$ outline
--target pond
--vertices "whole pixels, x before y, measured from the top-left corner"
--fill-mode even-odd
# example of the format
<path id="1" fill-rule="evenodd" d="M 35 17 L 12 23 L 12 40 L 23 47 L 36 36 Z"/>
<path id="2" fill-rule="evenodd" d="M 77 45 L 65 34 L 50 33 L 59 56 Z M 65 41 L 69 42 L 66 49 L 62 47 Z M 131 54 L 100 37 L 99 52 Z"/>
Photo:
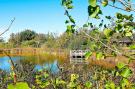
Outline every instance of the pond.
<path id="1" fill-rule="evenodd" d="M 48 63 L 44 62 L 42 65 L 38 64 L 35 65 L 35 70 L 42 70 L 44 68 L 49 69 L 47 68 L 51 68 L 51 72 L 53 73 L 57 73 L 59 70 L 57 64 L 58 63 L 57 60 L 52 61 L 54 62 Z M 0 57 L 0 69 L 4 70 L 8 72 L 12 71 L 10 69 L 11 66 L 9 57 L 5 56 L 4 57 Z M 25 58 L 18 56 L 14 57 L 11 57 L 12 59 L 15 63 L 21 60 L 25 60 Z M 31 61 L 31 60 L 30 59 L 30 61 Z M 29 61 L 28 60 L 28 62 L 29 62 Z"/>

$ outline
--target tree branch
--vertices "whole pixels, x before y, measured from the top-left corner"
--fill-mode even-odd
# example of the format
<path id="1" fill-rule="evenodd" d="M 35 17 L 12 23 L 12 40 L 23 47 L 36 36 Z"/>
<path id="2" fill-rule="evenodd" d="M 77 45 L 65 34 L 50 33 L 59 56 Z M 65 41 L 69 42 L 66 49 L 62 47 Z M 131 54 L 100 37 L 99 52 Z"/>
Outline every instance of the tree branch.
<path id="1" fill-rule="evenodd" d="M 98 41 L 99 42 L 104 46 L 110 50 L 120 55 L 124 56 L 133 60 L 135 60 L 135 58 L 129 55 L 123 53 L 119 51 L 117 50 L 119 49 L 114 49 L 107 45 L 101 41 L 93 37 L 87 33 L 83 30 L 81 31 L 87 36 L 95 41 Z M 81 29 L 81 28 L 80 27 L 80 29 Z"/>
<path id="2" fill-rule="evenodd" d="M 128 11 L 124 9 L 110 4 L 108 4 L 108 6 L 121 10 L 126 11 Z M 124 6 L 128 8 L 130 7 L 128 7 L 122 2 L 121 1 L 121 0 L 118 1 Z M 131 11 L 135 12 L 135 10 L 130 8 L 131 10 Z M 100 1 L 97 2 L 102 3 L 102 1 L 100 0 Z"/>
<path id="3" fill-rule="evenodd" d="M 0 36 L 1 36 L 7 32 L 11 27 L 13 23 L 15 20 L 15 19 L 14 17 L 12 21 L 11 19 L 11 22 L 7 29 L 3 30 L 5 31 L 1 33 Z"/>

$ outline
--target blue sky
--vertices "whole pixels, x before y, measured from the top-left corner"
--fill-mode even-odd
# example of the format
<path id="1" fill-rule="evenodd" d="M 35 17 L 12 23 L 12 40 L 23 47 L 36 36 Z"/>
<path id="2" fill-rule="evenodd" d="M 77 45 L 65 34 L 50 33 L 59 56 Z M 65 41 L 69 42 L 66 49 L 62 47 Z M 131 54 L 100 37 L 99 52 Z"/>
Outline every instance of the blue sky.
<path id="1" fill-rule="evenodd" d="M 16 33 L 21 31 L 25 29 L 30 29 L 35 31 L 39 33 L 46 33 L 51 32 L 58 33 L 58 34 L 63 32 L 66 30 L 66 26 L 64 23 L 66 19 L 65 15 L 64 17 L 64 12 L 63 8 L 60 3 L 61 0 L 0 0 L 0 32 L 2 32 L 8 25 L 13 17 L 17 18 L 16 19 L 11 29 L 5 34 L 2 36 L 6 39 L 10 37 L 8 36 L 12 33 Z M 88 5 L 87 0 L 74 0 L 74 4 L 75 8 L 74 9 L 71 13 L 76 20 L 78 25 L 82 25 L 87 19 L 87 7 Z M 127 13 L 110 7 L 107 7 L 103 9 L 104 16 L 105 15 L 110 15 L 112 16 L 117 12 Z M 98 21 L 91 19 L 90 21 L 96 23 L 96 24 L 100 21 Z"/>

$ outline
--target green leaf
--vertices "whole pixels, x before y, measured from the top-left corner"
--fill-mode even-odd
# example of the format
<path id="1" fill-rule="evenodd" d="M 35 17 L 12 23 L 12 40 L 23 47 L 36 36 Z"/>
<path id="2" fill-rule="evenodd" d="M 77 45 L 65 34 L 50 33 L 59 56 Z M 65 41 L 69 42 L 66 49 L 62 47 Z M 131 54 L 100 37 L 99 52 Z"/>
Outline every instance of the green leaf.
<path id="1" fill-rule="evenodd" d="M 104 6 L 104 7 L 108 5 L 108 0 L 103 0 L 102 2 L 102 6 Z"/>
<path id="2" fill-rule="evenodd" d="M 65 24 L 69 23 L 68 19 L 67 21 L 66 19 Z"/>
<path id="3" fill-rule="evenodd" d="M 62 0 L 62 5 L 64 6 L 66 2 L 66 0 Z"/>
<path id="4" fill-rule="evenodd" d="M 69 5 L 68 4 L 67 9 L 73 9 L 74 6 L 73 5 Z"/>
<path id="5" fill-rule="evenodd" d="M 119 62 L 117 65 L 118 69 L 121 69 L 126 66 L 124 63 Z"/>
<path id="6" fill-rule="evenodd" d="M 92 54 L 92 52 L 89 52 L 85 53 L 85 59 L 87 60 Z"/>
<path id="7" fill-rule="evenodd" d="M 105 89 L 115 89 L 115 83 L 112 81 L 107 81 L 107 83 L 105 85 Z"/>
<path id="8" fill-rule="evenodd" d="M 101 14 L 101 11 L 99 6 L 93 7 L 89 5 L 88 8 L 88 13 L 91 18 L 97 18 L 98 19 L 99 18 L 98 14 Z"/>
<path id="9" fill-rule="evenodd" d="M 73 8 L 72 1 L 73 0 L 62 0 L 62 6 L 66 7 L 68 9 L 72 9 Z"/>
<path id="10" fill-rule="evenodd" d="M 40 86 L 40 88 L 42 84 L 42 88 L 44 88 L 50 85 L 50 82 L 48 81 L 44 81 L 46 82 L 42 82 Z"/>
<path id="11" fill-rule="evenodd" d="M 78 74 L 71 74 L 71 80 L 69 81 L 74 82 L 74 80 L 75 80 L 80 77 L 79 76 Z"/>
<path id="12" fill-rule="evenodd" d="M 89 81 L 88 80 L 85 84 L 86 88 L 91 88 L 92 87 L 92 83 Z"/>
<path id="13" fill-rule="evenodd" d="M 104 59 L 104 56 L 102 52 L 98 52 L 97 54 L 96 52 L 96 59 L 101 60 L 99 59 Z"/>
<path id="14" fill-rule="evenodd" d="M 116 31 L 121 32 L 122 26 L 122 24 L 117 24 L 117 26 L 115 28 Z"/>
<path id="15" fill-rule="evenodd" d="M 44 76 L 45 78 L 49 77 L 49 73 L 48 75 L 45 71 Z"/>
<path id="16" fill-rule="evenodd" d="M 131 49 L 135 49 L 135 44 L 131 45 L 128 47 Z"/>
<path id="17" fill-rule="evenodd" d="M 69 17 L 70 21 L 74 24 L 75 24 L 75 20 L 70 16 Z"/>
<path id="18" fill-rule="evenodd" d="M 70 88 L 68 89 L 72 89 L 76 88 L 77 84 L 73 82 L 70 82 L 67 86 Z"/>
<path id="19" fill-rule="evenodd" d="M 91 43 L 90 45 L 90 49 L 93 51 L 96 50 L 97 46 L 95 43 Z"/>
<path id="20" fill-rule="evenodd" d="M 84 24 L 83 27 L 88 27 L 88 24 Z"/>
<path id="21" fill-rule="evenodd" d="M 128 19 L 128 20 L 133 21 L 134 19 L 133 14 L 131 14 Z"/>
<path id="22" fill-rule="evenodd" d="M 62 84 L 66 84 L 66 82 L 58 78 L 56 78 L 56 83 L 57 85 Z"/>
<path id="23" fill-rule="evenodd" d="M 116 89 L 121 89 L 121 87 L 119 86 L 117 86 Z"/>
<path id="24" fill-rule="evenodd" d="M 124 30 L 125 36 L 132 36 L 133 33 L 132 30 L 134 28 L 130 27 L 126 27 Z"/>
<path id="25" fill-rule="evenodd" d="M 27 86 L 29 85 L 25 82 L 19 82 L 14 85 L 15 84 L 9 84 L 7 87 L 7 89 L 31 89 Z"/>
<path id="26" fill-rule="evenodd" d="M 89 5 L 91 5 L 93 7 L 97 6 L 96 5 L 97 0 L 89 0 Z"/>
<path id="27" fill-rule="evenodd" d="M 124 19 L 122 14 L 120 13 L 116 13 L 117 20 L 118 19 Z"/>
<path id="28" fill-rule="evenodd" d="M 101 20 L 101 24 L 100 22 L 99 27 L 102 27 L 103 26 L 103 22 L 105 21 Z"/>
<path id="29" fill-rule="evenodd" d="M 132 73 L 131 69 L 130 69 L 126 67 L 127 68 L 124 68 L 120 74 L 122 74 L 120 75 L 126 78 L 128 78 Z"/>
<path id="30" fill-rule="evenodd" d="M 105 30 L 104 28 L 104 34 L 107 38 L 108 37 L 112 36 L 113 32 L 111 29 L 106 28 Z"/>
<path id="31" fill-rule="evenodd" d="M 105 16 L 105 18 L 110 19 L 111 19 L 111 16 Z"/>
<path id="32" fill-rule="evenodd" d="M 132 32 L 127 32 L 126 31 L 125 36 L 132 36 Z"/>
<path id="33" fill-rule="evenodd" d="M 120 84 L 122 87 L 122 89 L 126 88 L 124 87 L 127 86 L 130 84 L 128 80 L 128 79 L 123 78 L 120 82 Z"/>
<path id="34" fill-rule="evenodd" d="M 112 0 L 113 4 L 115 4 L 116 0 Z"/>
<path id="35" fill-rule="evenodd" d="M 73 32 L 74 33 L 75 30 L 73 25 L 67 25 L 67 29 L 66 31 L 70 36 Z"/>

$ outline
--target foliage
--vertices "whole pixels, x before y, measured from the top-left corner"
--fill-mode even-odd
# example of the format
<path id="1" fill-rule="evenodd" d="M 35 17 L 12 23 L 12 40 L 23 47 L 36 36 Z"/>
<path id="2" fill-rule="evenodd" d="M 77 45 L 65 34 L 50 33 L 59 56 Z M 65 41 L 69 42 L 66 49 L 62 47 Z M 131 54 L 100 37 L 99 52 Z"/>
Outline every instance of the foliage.
<path id="1" fill-rule="evenodd" d="M 130 45 L 130 49 L 135 49 L 135 45 L 133 44 L 134 45 Z"/>
<path id="2" fill-rule="evenodd" d="M 29 30 L 27 30 L 20 32 L 19 36 L 20 34 L 19 41 L 21 42 L 34 39 L 36 35 L 37 34 L 33 31 Z"/>
<path id="3" fill-rule="evenodd" d="M 44 43 L 44 45 L 51 48 L 51 47 L 68 48 L 68 47 L 74 49 L 91 49 L 90 51 L 85 54 L 86 59 L 88 60 L 90 56 L 94 53 L 96 54 L 96 59 L 99 60 L 105 59 L 108 53 L 107 52 L 109 49 L 111 56 L 118 55 L 122 55 L 130 59 L 131 60 L 135 59 L 134 58 L 130 56 L 123 53 L 120 49 L 119 46 L 121 46 L 113 43 L 115 42 L 111 40 L 114 39 L 116 34 L 119 34 L 121 38 L 122 37 L 128 37 L 132 39 L 133 37 L 133 31 L 135 27 L 133 20 L 134 20 L 133 15 L 125 15 L 121 13 L 116 13 L 115 18 L 114 18 L 110 16 L 104 16 L 112 23 L 110 24 L 104 24 L 103 26 L 103 20 L 100 21 L 102 22 L 98 25 L 100 26 L 95 26 L 91 23 L 88 21 L 80 28 L 77 26 L 76 21 L 69 13 L 72 8 L 73 10 L 73 1 L 71 0 L 62 0 L 62 6 L 63 6 L 65 10 L 65 14 L 68 18 L 69 19 L 64 22 L 67 26 L 67 31 L 66 29 L 67 34 L 65 33 L 63 34 L 59 37 L 55 37 L 55 36 L 51 34 L 45 35 L 38 34 L 33 31 L 29 30 L 26 30 L 17 34 L 11 34 L 11 38 L 10 38 L 9 42 L 16 44 L 20 44 L 26 46 L 33 45 L 31 46 L 39 45 L 39 43 Z M 129 65 L 130 61 L 126 64 L 117 62 L 114 69 L 104 69 L 103 67 L 96 65 L 94 65 L 90 67 L 87 65 L 83 65 L 82 69 L 80 65 L 74 65 L 80 68 L 75 70 L 75 69 L 68 65 L 64 66 L 66 70 L 62 70 L 57 73 L 58 74 L 53 74 L 49 71 L 45 69 L 46 70 L 36 71 L 34 69 L 34 64 L 29 64 L 25 65 L 27 63 L 22 63 L 26 66 L 20 67 L 16 66 L 16 72 L 18 79 L 19 80 L 23 82 L 18 82 L 14 85 L 12 84 L 4 85 L 4 87 L 8 87 L 8 89 L 12 89 L 15 87 L 18 89 L 24 88 L 43 89 L 47 88 L 52 89 L 63 89 L 61 88 L 68 89 L 66 88 L 75 89 L 87 89 L 91 88 L 104 89 L 102 88 L 109 89 L 134 89 L 135 87 L 135 82 L 131 80 L 134 75 L 133 71 Z M 124 2 L 121 0 L 118 1 L 114 0 L 108 1 L 110 0 L 88 0 L 88 19 L 92 18 L 99 19 L 101 14 L 102 16 L 101 3 L 103 7 L 111 6 L 122 10 L 129 11 L 133 11 L 132 5 L 130 4 L 130 0 L 124 0 Z M 8 80 L 7 75 L 2 78 L 2 83 L 5 83 L 5 81 L 11 81 L 14 76 L 15 75 L 11 74 L 9 79 Z M 119 8 L 114 4 L 117 3 L 121 3 L 125 8 L 126 9 L 120 8 Z M 131 45 L 130 48 L 133 49 L 135 48 L 134 45 Z M 111 1 L 113 4 L 112 6 L 110 3 Z M 57 41 L 60 44 L 56 44 Z M 77 47 L 73 47 L 74 44 Z M 35 43 L 37 42 L 38 44 Z M 39 47 L 41 46 L 36 46 Z M 3 88 L 2 84 L 1 85 Z"/>
<path id="4" fill-rule="evenodd" d="M 117 49 L 116 45 L 113 45 L 111 39 L 112 38 L 114 34 L 118 33 L 121 34 L 122 37 L 133 37 L 133 32 L 134 28 L 135 28 L 133 24 L 134 24 L 133 19 L 134 19 L 132 14 L 130 15 L 124 15 L 120 13 L 116 13 L 116 18 L 113 19 L 111 16 L 106 16 L 107 19 L 110 20 L 114 21 L 113 25 L 111 26 L 105 24 L 103 30 L 104 28 L 103 35 L 104 33 L 105 37 L 99 38 L 101 37 L 99 33 L 98 33 L 99 31 L 103 25 L 103 19 L 99 25 L 99 28 L 95 28 L 93 29 L 98 31 L 96 34 L 95 32 L 96 36 L 97 37 L 93 37 L 92 34 L 88 34 L 87 32 L 83 31 L 82 32 L 89 38 L 93 40 L 93 43 L 90 45 L 93 50 L 92 51 L 96 52 L 96 57 L 99 61 L 99 59 L 104 59 L 106 52 L 106 48 L 112 51 L 111 54 L 112 56 L 114 52 L 115 53 L 118 55 L 121 54 L 129 58 L 133 60 L 135 58 L 133 57 L 131 58 L 131 57 L 125 54 Z M 101 80 L 106 80 L 105 84 L 105 88 L 108 89 L 123 89 L 127 88 L 130 89 L 134 88 L 134 84 L 130 83 L 128 78 L 132 75 L 132 71 L 129 66 L 124 64 L 118 63 L 115 70 L 114 71 L 114 77 L 117 76 L 118 76 L 122 79 L 119 80 L 120 84 L 118 85 L 115 84 L 115 82 L 107 79 L 100 78 L 99 75 L 105 71 L 103 70 L 101 70 L 95 71 L 94 77 L 95 76 L 93 79 L 97 82 Z M 113 5 L 110 5 L 110 1 L 106 0 L 100 0 L 102 1 L 94 0 L 88 0 L 89 3 L 88 8 L 88 14 L 90 18 L 100 19 L 100 16 L 98 15 L 102 14 L 101 6 L 97 3 L 100 2 L 104 8 L 105 7 L 108 5 L 119 9 L 125 10 L 114 5 L 117 1 L 117 3 L 119 2 L 124 6 L 126 7 L 125 11 L 132 11 L 132 6 L 129 4 L 125 4 L 125 2 L 130 2 L 130 0 L 126 0 L 122 1 L 123 0 L 118 1 L 114 0 L 110 0 L 113 2 Z M 69 17 L 69 19 L 71 24 L 75 24 L 74 25 L 74 28 L 71 28 L 70 27 L 70 31 L 69 31 L 68 27 L 73 25 L 68 25 L 67 28 L 67 32 L 71 34 L 74 34 L 74 30 L 75 31 L 78 29 L 74 29 L 75 27 L 78 28 L 79 28 L 76 24 L 71 21 Z M 67 14 L 66 15 L 67 17 L 71 16 L 69 12 L 70 12 L 67 5 L 61 4 L 68 9 L 65 10 Z M 83 26 L 82 28 L 86 28 L 89 29 L 89 22 L 87 21 Z M 91 57 L 90 52 L 87 52 L 85 56 L 86 56 L 87 60 L 90 55 Z M 65 3 L 69 0 L 63 0 Z M 73 87 L 77 86 L 73 82 L 71 83 L 75 85 Z M 130 48 L 134 48 L 134 46 L 130 46 Z M 93 26 L 90 26 L 90 28 L 93 28 Z M 103 76 L 103 74 L 100 75 Z M 128 63 L 130 63 L 129 61 Z M 95 45 L 96 44 L 98 45 Z"/>
<path id="5" fill-rule="evenodd" d="M 9 84 L 7 89 L 30 89 L 28 86 L 28 84 L 24 82 L 20 82 L 14 85 L 12 84 Z"/>

